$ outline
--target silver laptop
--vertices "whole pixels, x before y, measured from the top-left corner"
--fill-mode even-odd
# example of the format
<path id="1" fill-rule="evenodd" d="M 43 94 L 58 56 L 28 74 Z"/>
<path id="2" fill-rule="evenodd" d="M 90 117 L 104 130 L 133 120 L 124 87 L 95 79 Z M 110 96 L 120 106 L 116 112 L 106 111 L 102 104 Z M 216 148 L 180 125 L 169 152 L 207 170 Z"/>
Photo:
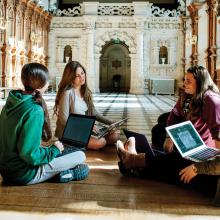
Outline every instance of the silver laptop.
<path id="1" fill-rule="evenodd" d="M 109 125 L 110 126 L 104 126 L 98 125 L 97 128 L 98 126 L 98 131 L 96 132 L 93 131 L 92 134 L 93 135 L 97 137 L 98 138 L 104 137 L 105 136 L 113 130 L 115 130 L 119 128 L 124 124 L 127 119 L 128 121 L 128 118 L 123 118 L 125 119 L 122 119 Z"/>
<path id="2" fill-rule="evenodd" d="M 202 139 L 196 130 L 191 122 L 192 121 L 186 121 L 178 124 L 166 127 L 166 130 L 169 135 L 174 143 L 180 154 L 185 158 L 193 161 L 198 162 L 204 161 L 214 157 L 219 154 L 220 154 L 220 150 L 215 148 L 213 148 L 206 146 Z"/>

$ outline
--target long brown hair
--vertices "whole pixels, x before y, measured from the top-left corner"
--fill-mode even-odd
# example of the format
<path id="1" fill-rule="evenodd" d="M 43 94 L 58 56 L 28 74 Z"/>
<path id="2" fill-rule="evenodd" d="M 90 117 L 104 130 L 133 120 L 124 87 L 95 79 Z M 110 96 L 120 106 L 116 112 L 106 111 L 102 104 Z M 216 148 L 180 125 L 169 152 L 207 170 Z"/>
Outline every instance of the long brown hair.
<path id="1" fill-rule="evenodd" d="M 47 68 L 43 65 L 38 63 L 31 63 L 24 65 L 21 71 L 21 80 L 27 93 L 32 94 L 37 104 L 38 104 L 43 108 L 44 114 L 44 123 L 42 131 L 42 140 L 44 141 L 48 141 L 52 136 L 52 132 L 51 130 L 49 116 L 46 104 L 41 94 L 37 89 L 39 89 L 43 88 L 46 84 L 48 80 L 48 72 Z"/>
<path id="2" fill-rule="evenodd" d="M 79 62 L 75 61 L 70 61 L 72 62 L 67 63 L 64 69 L 64 71 L 62 77 L 62 78 L 58 87 L 58 90 L 55 101 L 54 112 L 56 114 L 58 113 L 58 109 L 59 103 L 60 98 L 65 91 L 73 88 L 73 83 L 76 77 L 76 72 L 78 67 L 82 68 L 86 76 L 86 70 L 85 69 Z M 92 94 L 90 90 L 87 85 L 87 77 L 86 77 L 85 78 L 85 84 L 81 86 L 81 90 L 80 91 L 82 96 L 88 107 L 88 114 L 91 115 L 92 113 L 93 100 L 92 99 Z"/>
<path id="3" fill-rule="evenodd" d="M 191 99 L 191 100 L 189 104 L 190 106 L 190 110 L 188 114 L 187 115 L 187 119 L 192 120 L 194 120 L 200 116 L 201 110 L 204 100 L 204 95 L 207 90 L 210 90 L 218 94 L 219 94 L 219 90 L 218 88 L 213 81 L 207 69 L 201 66 L 195 65 L 197 66 L 193 66 L 187 69 L 187 73 L 192 73 L 196 81 L 196 93 L 194 96 L 190 97 L 184 92 L 182 93 L 181 98 L 181 103 L 182 109 L 186 99 Z"/>

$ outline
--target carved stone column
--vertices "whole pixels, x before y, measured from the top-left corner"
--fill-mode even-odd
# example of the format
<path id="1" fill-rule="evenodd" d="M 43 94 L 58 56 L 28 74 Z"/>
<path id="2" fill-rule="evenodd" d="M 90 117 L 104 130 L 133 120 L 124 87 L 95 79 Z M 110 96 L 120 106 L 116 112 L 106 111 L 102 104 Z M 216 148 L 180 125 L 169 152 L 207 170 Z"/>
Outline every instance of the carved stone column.
<path id="1" fill-rule="evenodd" d="M 28 32 L 30 32 L 26 34 L 27 40 L 27 61 L 30 62 L 32 61 L 32 53 L 33 55 L 32 48 L 32 42 L 30 38 L 31 33 L 32 29 L 32 27 L 33 23 L 32 25 L 33 17 L 33 11 L 30 9 L 27 10 L 28 27 L 29 27 L 27 31 Z"/>
<path id="2" fill-rule="evenodd" d="M 2 78 L 2 85 L 0 86 L 5 87 L 6 85 L 6 47 L 7 49 L 6 40 L 6 30 L 3 30 L 2 37 L 3 37 L 2 41 L 3 39 L 3 43 L 1 48 L 2 58 L 1 56 L 2 62 L 2 74 L 1 72 Z M 4 0 L 3 2 L 5 14 L 5 19 L 6 21 L 7 11 L 6 12 L 7 5 L 7 0 Z"/>
<path id="3" fill-rule="evenodd" d="M 187 60 L 186 55 L 186 39 L 187 41 L 186 37 L 187 25 L 186 23 L 189 18 L 190 17 L 182 16 L 181 15 L 182 24 L 183 40 L 183 53 L 182 62 L 183 74 L 185 73 L 186 69 L 186 58 Z"/>
<path id="4" fill-rule="evenodd" d="M 207 68 L 211 76 L 214 81 L 219 83 L 220 79 L 217 75 L 216 72 L 216 68 L 217 50 L 216 40 L 217 22 L 217 11 L 218 1 L 216 0 L 206 0 L 208 8 L 207 10 L 208 16 L 208 30 L 209 36 L 208 36 L 207 61 Z"/>
<path id="5" fill-rule="evenodd" d="M 88 22 L 87 25 L 87 65 L 86 65 L 88 81 L 89 88 L 94 92 L 96 91 L 96 86 L 97 86 L 95 78 L 94 67 L 94 37 L 95 23 L 94 21 L 92 22 Z"/>
<path id="6" fill-rule="evenodd" d="M 13 21 L 13 33 L 14 43 L 11 50 L 12 60 L 12 71 L 11 75 L 12 79 L 11 78 L 12 82 L 12 86 L 14 87 L 17 86 L 16 79 L 16 60 L 17 50 L 18 52 L 15 42 L 16 42 L 17 32 L 16 34 L 18 27 L 16 27 L 17 21 L 17 15 L 16 17 L 17 12 L 17 8 L 19 1 L 17 0 L 14 2 L 13 9 L 13 15 L 14 13 L 13 18 L 14 18 Z"/>
<path id="7" fill-rule="evenodd" d="M 136 64 L 136 71 L 132 71 L 131 69 L 131 84 L 130 91 L 131 93 L 142 94 L 144 93 L 144 79 L 143 66 L 143 62 L 144 42 L 144 31 L 143 26 L 144 28 L 144 23 L 140 21 L 141 22 L 137 22 L 137 45 Z"/>
<path id="8" fill-rule="evenodd" d="M 198 10 L 201 5 L 200 3 L 192 3 L 192 4 L 188 6 L 189 14 L 190 12 L 192 31 L 192 36 L 194 36 L 198 37 Z M 192 48 L 191 61 L 191 65 L 197 65 L 198 63 L 198 41 L 196 41 L 196 42 L 192 44 Z"/>

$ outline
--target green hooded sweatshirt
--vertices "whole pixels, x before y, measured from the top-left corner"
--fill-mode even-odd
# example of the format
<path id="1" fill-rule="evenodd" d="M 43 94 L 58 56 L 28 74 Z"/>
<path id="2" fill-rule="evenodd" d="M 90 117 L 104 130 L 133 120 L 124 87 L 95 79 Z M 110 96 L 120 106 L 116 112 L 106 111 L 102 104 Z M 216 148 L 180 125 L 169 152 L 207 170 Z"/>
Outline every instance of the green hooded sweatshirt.
<path id="1" fill-rule="evenodd" d="M 20 91 L 15 90 L 10 92 L 5 105 L 2 110 L 0 117 L 0 172 L 5 182 L 20 185 L 24 185 L 31 181 L 35 176 L 40 165 L 47 164 L 57 156 L 60 152 L 58 148 L 53 145 L 49 147 L 41 147 L 41 141 L 42 131 L 44 120 L 44 113 L 42 107 L 34 101 L 33 96 L 24 94 Z"/>

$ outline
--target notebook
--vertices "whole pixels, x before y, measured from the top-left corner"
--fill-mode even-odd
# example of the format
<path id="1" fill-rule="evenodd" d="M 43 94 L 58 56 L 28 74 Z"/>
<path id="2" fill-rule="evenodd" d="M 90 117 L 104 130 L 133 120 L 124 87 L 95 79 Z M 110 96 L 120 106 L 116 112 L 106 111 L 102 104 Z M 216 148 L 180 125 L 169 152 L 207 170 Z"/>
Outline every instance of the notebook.
<path id="1" fill-rule="evenodd" d="M 128 129 L 123 129 L 124 135 L 125 133 L 126 138 L 133 137 L 135 138 L 136 148 L 137 153 L 145 153 L 149 156 L 154 157 L 155 155 L 155 154 L 148 141 L 146 137 L 145 136 L 145 135 L 131 131 L 127 130 Z"/>
<path id="2" fill-rule="evenodd" d="M 104 137 L 105 136 L 113 130 L 119 129 L 120 126 L 124 124 L 127 119 L 128 121 L 128 118 L 124 118 L 126 119 L 123 119 L 111 124 L 108 126 L 104 126 L 98 127 L 98 132 L 94 132 L 93 130 L 92 135 L 96 136 L 98 138 Z"/>
<path id="3" fill-rule="evenodd" d="M 64 145 L 64 150 L 61 154 L 60 156 L 69 153 L 79 150 L 85 150 L 85 149 L 88 144 L 91 134 L 96 118 L 95 116 L 91 116 L 75 114 L 70 114 L 67 121 L 64 129 L 63 134 L 60 140 Z"/>
<path id="4" fill-rule="evenodd" d="M 204 142 L 190 121 L 186 121 L 178 124 L 166 127 L 166 130 L 169 135 L 173 141 L 180 154 L 185 158 L 193 161 L 198 162 L 204 161 L 216 156 L 220 153 L 220 150 L 206 146 Z"/>

